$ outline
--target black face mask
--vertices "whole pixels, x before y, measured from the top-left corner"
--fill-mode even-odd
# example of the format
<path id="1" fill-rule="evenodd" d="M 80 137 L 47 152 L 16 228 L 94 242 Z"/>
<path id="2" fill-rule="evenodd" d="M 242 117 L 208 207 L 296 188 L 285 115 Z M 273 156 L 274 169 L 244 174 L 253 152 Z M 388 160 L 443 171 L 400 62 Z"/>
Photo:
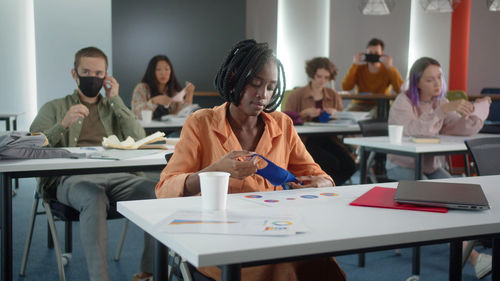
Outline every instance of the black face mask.
<path id="1" fill-rule="evenodd" d="M 80 82 L 78 87 L 84 95 L 91 98 L 96 97 L 99 93 L 99 92 L 103 85 L 104 78 L 100 78 L 92 76 L 86 77 L 82 77 L 77 74 L 77 76 L 78 77 Z"/>

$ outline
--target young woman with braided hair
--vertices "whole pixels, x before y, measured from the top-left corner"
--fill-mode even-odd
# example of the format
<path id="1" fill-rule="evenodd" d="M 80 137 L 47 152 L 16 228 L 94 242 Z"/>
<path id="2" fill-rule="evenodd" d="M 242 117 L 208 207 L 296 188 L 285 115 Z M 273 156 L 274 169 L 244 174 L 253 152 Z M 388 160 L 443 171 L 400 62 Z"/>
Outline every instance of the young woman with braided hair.
<path id="1" fill-rule="evenodd" d="M 276 164 L 292 172 L 300 183 L 289 183 L 292 188 L 333 186 L 334 182 L 314 161 L 299 138 L 289 117 L 275 110 L 280 104 L 285 87 L 284 68 L 266 44 L 257 43 L 253 40 L 245 40 L 236 44 L 227 56 L 215 78 L 215 85 L 220 94 L 226 101 L 223 105 L 209 109 L 200 110 L 189 116 L 184 125 L 173 155 L 168 164 L 162 172 L 160 180 L 156 187 L 157 198 L 199 195 L 200 187 L 198 173 L 209 171 L 222 171 L 230 173 L 229 193 L 236 193 L 280 190 L 282 186 L 274 186 L 266 179 L 256 174 L 257 168 L 257 157 L 251 158 L 256 152 Z M 313 260 L 242 268 L 242 280 L 345 280 L 345 274 L 333 258 L 320 258 Z M 197 269 L 203 274 L 216 280 L 221 280 L 220 271 L 216 266 Z"/>

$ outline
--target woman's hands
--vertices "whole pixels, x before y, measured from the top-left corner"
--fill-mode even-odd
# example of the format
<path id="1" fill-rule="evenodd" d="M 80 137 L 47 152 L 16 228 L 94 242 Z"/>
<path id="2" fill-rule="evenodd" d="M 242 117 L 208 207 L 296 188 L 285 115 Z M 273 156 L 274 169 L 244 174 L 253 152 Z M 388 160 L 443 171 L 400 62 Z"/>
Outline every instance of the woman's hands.
<path id="1" fill-rule="evenodd" d="M 317 117 L 321 114 L 321 110 L 320 108 L 310 107 L 312 108 L 308 108 L 301 111 L 300 114 L 303 120 L 309 120 Z"/>
<path id="2" fill-rule="evenodd" d="M 468 101 L 463 99 L 459 99 L 459 100 L 452 101 L 448 103 L 441 105 L 441 110 L 445 113 L 447 113 L 453 111 L 457 111 L 457 112 L 467 116 L 471 114 L 474 110 L 474 107 L 472 103 Z"/>
<path id="3" fill-rule="evenodd" d="M 299 183 L 289 182 L 290 186 L 294 189 L 310 187 L 328 187 L 335 186 L 335 183 L 331 181 L 327 178 L 323 176 L 300 176 L 295 178 L 299 181 Z"/>
<path id="4" fill-rule="evenodd" d="M 199 178 L 198 173 L 205 172 L 214 171 L 226 172 L 230 173 L 230 177 L 238 179 L 243 179 L 256 173 L 258 168 L 257 167 L 257 158 L 250 159 L 253 154 L 255 153 L 247 151 L 231 151 L 225 155 L 220 159 L 216 162 L 206 168 L 201 170 L 197 173 L 194 173 L 188 176 L 185 183 L 184 192 L 186 196 L 192 195 L 196 194 L 200 192 L 200 182 Z"/>
<path id="5" fill-rule="evenodd" d="M 231 151 L 216 162 L 201 171 L 221 171 L 230 173 L 233 178 L 239 179 L 243 179 L 256 173 L 257 171 L 257 158 L 250 159 L 253 154 L 255 153 L 247 151 Z"/>
<path id="6" fill-rule="evenodd" d="M 169 106 L 173 99 L 168 96 L 163 94 L 160 95 L 158 95 L 151 98 L 150 100 L 153 104 L 157 104 L 165 106 Z"/>

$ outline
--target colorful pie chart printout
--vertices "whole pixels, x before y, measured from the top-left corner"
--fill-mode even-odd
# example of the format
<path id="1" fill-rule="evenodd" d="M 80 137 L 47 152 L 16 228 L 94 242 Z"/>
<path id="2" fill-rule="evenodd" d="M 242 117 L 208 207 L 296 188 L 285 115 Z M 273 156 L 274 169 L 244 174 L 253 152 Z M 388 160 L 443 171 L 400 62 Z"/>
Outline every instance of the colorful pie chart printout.
<path id="1" fill-rule="evenodd" d="M 326 202 L 332 200 L 334 200 L 339 197 L 339 194 L 335 192 L 331 192 L 330 189 L 326 191 L 324 189 L 310 188 L 306 188 L 304 189 L 286 190 L 271 192 L 264 192 L 254 193 L 240 194 L 241 198 L 248 201 L 269 206 L 274 206 L 295 205 L 313 202 Z"/>
<path id="2" fill-rule="evenodd" d="M 204 233 L 215 234 L 265 236 L 281 236 L 294 235 L 298 232 L 305 232 L 304 228 L 301 224 L 300 220 L 292 216 L 271 216 L 265 213 L 259 214 L 258 212 L 216 211 L 191 211 L 186 210 L 182 211 L 176 211 L 156 225 L 162 232 L 169 233 Z"/>

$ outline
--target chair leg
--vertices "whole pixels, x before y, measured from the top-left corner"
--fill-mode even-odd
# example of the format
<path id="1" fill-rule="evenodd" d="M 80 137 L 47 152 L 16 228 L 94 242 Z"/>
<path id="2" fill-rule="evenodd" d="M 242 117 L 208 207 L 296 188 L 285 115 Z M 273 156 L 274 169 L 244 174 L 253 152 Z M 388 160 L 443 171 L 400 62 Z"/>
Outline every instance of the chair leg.
<path id="1" fill-rule="evenodd" d="M 42 202 L 43 205 L 46 211 L 50 231 L 52 236 L 54 247 L 56 254 L 56 258 L 58 267 L 59 277 L 60 281 L 66 281 L 65 277 L 64 268 L 62 260 L 62 253 L 58 239 L 54 221 L 53 215 L 51 211 L 50 206 L 47 202 Z"/>
<path id="2" fill-rule="evenodd" d="M 366 162 L 367 164 L 368 175 L 372 183 L 377 183 L 377 180 L 376 175 L 372 168 L 376 154 L 376 153 L 372 151 L 370 153 Z"/>
<path id="3" fill-rule="evenodd" d="M 462 267 L 464 267 L 467 262 L 468 258 L 470 255 L 472 251 L 475 244 L 476 244 L 476 240 L 472 240 L 467 242 L 466 247 L 463 248 L 462 259 Z"/>
<path id="4" fill-rule="evenodd" d="M 50 249 L 54 248 L 54 245 L 52 237 L 50 231 L 50 226 L 47 220 L 47 247 Z"/>
<path id="5" fill-rule="evenodd" d="M 20 274 L 21 276 L 25 276 L 26 267 L 30 248 L 32 239 L 34 226 L 38 208 L 39 199 L 35 196 L 32 209 L 32 213 L 29 227 L 28 234 L 26 240 L 25 247 L 24 251 L 21 265 Z"/>
<path id="6" fill-rule="evenodd" d="M 123 245 L 125 240 L 128 227 L 129 223 L 129 219 L 125 219 L 123 228 L 118 246 L 115 254 L 114 261 L 119 261 Z"/>
<path id="7" fill-rule="evenodd" d="M 193 280 L 189 267 L 187 263 L 184 259 L 182 259 L 180 265 L 180 267 L 183 279 L 186 281 L 193 281 Z"/>
<path id="8" fill-rule="evenodd" d="M 72 222 L 70 221 L 65 221 L 65 253 L 72 253 Z"/>

